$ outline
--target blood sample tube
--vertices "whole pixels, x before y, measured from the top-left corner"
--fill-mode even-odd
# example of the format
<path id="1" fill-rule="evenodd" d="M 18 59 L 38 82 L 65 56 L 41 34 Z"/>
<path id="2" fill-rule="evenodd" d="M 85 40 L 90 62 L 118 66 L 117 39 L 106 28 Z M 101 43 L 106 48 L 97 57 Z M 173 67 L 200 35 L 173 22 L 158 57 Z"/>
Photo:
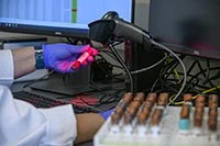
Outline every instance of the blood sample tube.
<path id="1" fill-rule="evenodd" d="M 131 107 L 133 107 L 138 110 L 141 105 L 142 104 L 138 101 L 132 101 L 128 107 L 128 109 Z"/>
<path id="2" fill-rule="evenodd" d="M 115 112 L 111 115 L 111 122 L 114 126 L 115 125 L 119 124 L 121 117 L 121 115 Z"/>
<path id="3" fill-rule="evenodd" d="M 189 113 L 190 115 L 189 110 L 190 110 L 188 105 L 187 104 L 183 104 L 182 107 L 180 114 L 180 118 L 183 119 L 189 119 Z"/>
<path id="4" fill-rule="evenodd" d="M 194 119 L 194 126 L 198 128 L 201 128 L 203 123 L 204 109 L 204 108 L 203 104 L 197 104 L 196 108 L 195 106 Z"/>
<path id="5" fill-rule="evenodd" d="M 154 105 L 155 104 L 149 101 L 145 101 L 143 104 L 143 107 L 141 112 L 150 111 L 151 111 Z"/>
<path id="6" fill-rule="evenodd" d="M 166 106 L 166 105 L 168 102 L 169 94 L 167 93 L 160 93 L 158 98 L 157 105 L 160 106 Z"/>
<path id="7" fill-rule="evenodd" d="M 203 119 L 204 115 L 205 101 L 205 96 L 203 95 L 199 95 L 196 100 L 195 107 L 194 115 L 193 119 L 194 125 L 194 132 L 196 135 L 200 135 L 202 131 Z"/>
<path id="8" fill-rule="evenodd" d="M 218 114 L 218 107 L 217 103 L 209 103 L 209 114 L 215 113 L 213 114 Z"/>
<path id="9" fill-rule="evenodd" d="M 118 104 L 115 109 L 115 112 L 122 116 L 128 104 L 131 102 L 132 98 L 132 94 L 129 92 L 124 94 L 122 99 Z"/>
<path id="10" fill-rule="evenodd" d="M 183 95 L 183 98 L 185 102 L 191 102 L 192 100 L 192 94 L 188 93 L 187 93 Z"/>
<path id="11" fill-rule="evenodd" d="M 73 69 L 77 69 L 87 60 L 90 55 L 92 55 L 92 51 L 93 50 L 89 49 L 81 55 L 73 64 L 72 67 Z"/>
<path id="12" fill-rule="evenodd" d="M 203 121 L 203 117 L 204 113 L 195 113 L 194 116 L 194 126 L 197 128 L 202 128 Z"/>
<path id="13" fill-rule="evenodd" d="M 124 101 L 127 103 L 130 103 L 131 102 L 133 97 L 132 98 L 132 93 L 130 92 L 126 92 L 128 93 L 125 93 L 122 99 Z"/>
<path id="14" fill-rule="evenodd" d="M 218 95 L 214 94 L 210 94 L 209 97 L 209 104 L 213 104 L 213 103 L 217 104 L 218 107 Z"/>
<path id="15" fill-rule="evenodd" d="M 180 112 L 180 113 L 179 128 L 180 132 L 185 134 L 186 133 L 187 133 L 190 127 L 190 121 L 189 117 L 190 113 L 190 109 L 189 105 L 185 104 L 183 104 Z"/>
<path id="16" fill-rule="evenodd" d="M 140 92 L 136 94 L 133 99 L 134 101 L 138 101 L 142 103 L 143 102 L 145 97 L 144 93 Z"/>
<path id="17" fill-rule="evenodd" d="M 204 111 L 205 103 L 199 102 L 197 104 L 196 102 L 195 109 L 195 113 L 203 113 Z"/>
<path id="18" fill-rule="evenodd" d="M 202 93 L 200 96 L 199 94 L 196 100 L 196 103 L 200 102 L 205 103 L 205 97 Z"/>
<path id="19" fill-rule="evenodd" d="M 132 101 L 130 105 L 128 107 L 124 115 L 124 124 L 131 124 L 132 121 L 136 114 L 139 109 L 140 105 L 140 102 L 138 101 Z"/>
<path id="20" fill-rule="evenodd" d="M 162 116 L 163 112 L 163 110 L 159 108 L 156 108 L 153 112 L 151 119 L 151 125 L 154 126 L 159 126 Z"/>
<path id="21" fill-rule="evenodd" d="M 151 111 L 147 111 L 139 113 L 137 123 L 140 125 L 144 125 L 145 124 L 147 119 L 149 118 Z"/>
<path id="22" fill-rule="evenodd" d="M 156 93 L 149 93 L 146 98 L 145 101 L 149 101 L 153 103 L 155 103 L 157 99 L 157 97 Z"/>
<path id="23" fill-rule="evenodd" d="M 189 107 L 191 113 L 192 109 L 192 94 L 188 93 L 187 93 L 183 95 L 184 103 L 185 105 L 186 103 Z"/>
<path id="24" fill-rule="evenodd" d="M 127 136 L 128 135 L 131 134 L 133 130 L 133 126 L 132 126 L 133 124 L 132 123 L 135 116 L 140 106 L 140 102 L 138 101 L 132 101 L 130 105 L 127 107 L 126 111 L 123 116 L 124 123 L 123 130 Z"/>
<path id="25" fill-rule="evenodd" d="M 151 126 L 152 136 L 154 137 L 158 136 L 159 132 L 160 134 L 161 128 L 159 126 L 160 123 L 162 118 L 163 113 L 163 109 L 161 108 L 158 108 L 154 109 L 151 119 Z"/>
<path id="26" fill-rule="evenodd" d="M 112 125 L 110 131 L 114 134 L 116 134 L 120 132 L 120 123 L 121 115 L 119 115 L 119 114 L 115 112 L 111 114 L 111 123 Z"/>
<path id="27" fill-rule="evenodd" d="M 210 131 L 215 132 L 217 129 L 217 124 L 218 122 L 217 121 L 218 117 L 217 119 L 217 114 L 211 114 L 213 115 L 209 114 L 208 119 L 208 127 Z"/>
<path id="28" fill-rule="evenodd" d="M 218 106 L 216 102 L 217 101 L 214 96 L 213 98 L 212 96 L 212 99 L 209 98 L 209 103 L 210 101 L 209 106 L 208 121 L 208 127 L 210 131 L 214 132 L 217 130 L 217 126 L 218 120 L 217 122 L 218 118 Z"/>

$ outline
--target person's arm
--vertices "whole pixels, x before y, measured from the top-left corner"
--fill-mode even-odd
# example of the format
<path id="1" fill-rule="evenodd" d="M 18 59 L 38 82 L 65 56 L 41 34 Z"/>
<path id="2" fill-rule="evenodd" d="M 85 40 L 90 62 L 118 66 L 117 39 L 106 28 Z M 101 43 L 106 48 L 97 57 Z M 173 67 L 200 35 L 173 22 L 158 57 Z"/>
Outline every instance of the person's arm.
<path id="1" fill-rule="evenodd" d="M 77 126 L 77 135 L 76 139 L 74 143 L 76 144 L 89 141 L 93 138 L 95 134 L 104 122 L 104 120 L 99 114 L 93 113 L 87 113 L 83 114 L 76 114 Z"/>
<path id="2" fill-rule="evenodd" d="M 72 73 L 78 70 L 79 69 L 76 70 L 72 69 L 72 65 L 75 60 L 79 57 L 79 55 L 87 51 L 87 50 L 91 50 L 92 52 L 85 63 L 85 64 L 89 64 L 87 63 L 90 62 L 94 61 L 94 56 L 98 55 L 98 51 L 88 45 L 82 46 L 76 46 L 68 44 L 51 44 L 47 45 L 42 45 L 43 53 L 44 51 L 43 56 L 45 68 L 51 69 L 61 73 Z M 35 58 L 35 51 L 34 47 L 23 47 L 25 48 L 16 49 L 12 50 L 12 53 L 14 65 L 14 78 L 17 78 L 27 74 L 35 70 L 36 61 Z"/>
<path id="3" fill-rule="evenodd" d="M 4 145 L 48 145 L 53 146 L 57 145 L 62 146 L 71 146 L 75 143 L 80 143 L 88 141 L 92 139 L 94 135 L 104 122 L 103 116 L 99 114 L 93 113 L 78 114 L 74 115 L 71 105 L 67 105 L 59 106 L 54 108 L 42 109 L 38 109 L 34 107 L 30 104 L 23 101 L 13 99 L 12 95 L 9 89 L 5 87 L 0 85 L 0 127 L 1 131 L 0 136 L 0 143 Z M 16 129 L 13 133 L 10 132 Z"/>
<path id="4" fill-rule="evenodd" d="M 34 71 L 35 69 L 35 52 L 34 47 L 23 47 L 25 48 L 16 49 L 12 50 L 13 61 L 14 65 L 14 78 L 17 78 L 27 74 Z"/>
<path id="5" fill-rule="evenodd" d="M 26 48 L 22 48 L 11 50 L 0 50 L 0 68 L 2 69 L 0 72 L 0 85 L 4 85 L 10 87 L 13 82 L 14 79 L 20 77 L 29 73 L 35 70 L 35 52 L 34 47 L 24 47 Z"/>
<path id="6" fill-rule="evenodd" d="M 12 54 L 10 50 L 0 50 L 0 70 L 1 68 L 0 73 L 0 85 L 6 85 L 4 86 L 10 87 L 13 82 L 14 78 L 14 74 L 13 61 Z"/>

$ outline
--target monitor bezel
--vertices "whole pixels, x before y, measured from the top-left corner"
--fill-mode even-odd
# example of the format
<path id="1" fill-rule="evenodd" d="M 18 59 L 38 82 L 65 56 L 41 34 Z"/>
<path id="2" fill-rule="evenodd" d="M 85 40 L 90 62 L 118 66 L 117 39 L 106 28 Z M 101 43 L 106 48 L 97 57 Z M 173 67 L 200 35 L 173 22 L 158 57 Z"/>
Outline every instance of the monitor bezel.
<path id="1" fill-rule="evenodd" d="M 0 25 L 0 31 L 4 32 L 15 33 L 33 34 L 39 35 L 54 36 L 64 37 L 79 38 L 88 38 L 88 29 L 83 29 L 75 28 L 77 29 L 72 28 L 56 27 L 43 26 L 31 25 L 20 24 L 16 24 L 12 26 L 7 26 L 7 25 L 5 22 L 4 25 Z M 132 7 L 131 14 L 131 23 L 135 22 L 134 21 L 135 5 L 135 0 L 132 0 L 131 2 Z"/>

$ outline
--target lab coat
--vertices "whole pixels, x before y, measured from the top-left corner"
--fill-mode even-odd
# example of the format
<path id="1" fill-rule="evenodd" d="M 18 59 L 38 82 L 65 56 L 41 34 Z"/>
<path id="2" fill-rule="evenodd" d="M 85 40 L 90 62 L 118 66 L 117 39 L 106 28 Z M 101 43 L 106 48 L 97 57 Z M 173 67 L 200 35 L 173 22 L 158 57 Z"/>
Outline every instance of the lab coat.
<path id="1" fill-rule="evenodd" d="M 71 105 L 60 106 L 55 108 L 47 109 L 38 109 L 26 102 L 19 100 L 13 99 L 11 92 L 8 87 L 13 81 L 13 63 L 12 54 L 10 50 L 1 50 L 0 53 L 0 146 L 72 146 L 77 133 L 76 128 L 76 119 Z"/>

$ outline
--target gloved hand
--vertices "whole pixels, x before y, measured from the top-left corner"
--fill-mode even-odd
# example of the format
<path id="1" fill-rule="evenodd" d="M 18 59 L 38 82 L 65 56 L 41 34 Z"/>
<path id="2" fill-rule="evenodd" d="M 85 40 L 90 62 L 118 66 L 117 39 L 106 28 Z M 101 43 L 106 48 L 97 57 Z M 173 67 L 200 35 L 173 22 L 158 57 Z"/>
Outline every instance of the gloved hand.
<path id="1" fill-rule="evenodd" d="M 110 110 L 103 112 L 99 113 L 101 117 L 105 120 L 109 119 L 108 118 L 114 110 L 115 109 L 110 109 Z"/>
<path id="2" fill-rule="evenodd" d="M 73 45 L 62 43 L 58 44 L 53 44 L 43 45 L 44 59 L 44 63 L 46 68 L 54 70 L 61 73 L 71 73 L 77 71 L 72 68 L 72 66 L 75 60 L 76 61 L 79 56 L 89 49 L 93 51 L 92 52 L 88 58 L 84 63 L 83 66 L 87 65 L 90 62 L 94 61 L 94 57 L 98 54 L 98 51 L 88 45 L 80 46 Z"/>

